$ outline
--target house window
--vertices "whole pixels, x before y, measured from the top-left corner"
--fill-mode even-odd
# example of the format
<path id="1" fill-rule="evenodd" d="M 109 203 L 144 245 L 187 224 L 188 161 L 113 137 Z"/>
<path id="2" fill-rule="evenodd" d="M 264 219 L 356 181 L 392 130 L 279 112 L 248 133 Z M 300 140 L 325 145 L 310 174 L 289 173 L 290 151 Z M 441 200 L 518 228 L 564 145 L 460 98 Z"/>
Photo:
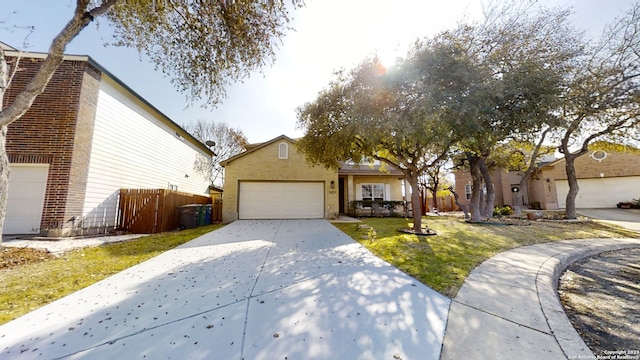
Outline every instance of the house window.
<path id="1" fill-rule="evenodd" d="M 465 191 L 466 199 L 469 200 L 471 199 L 472 189 L 472 185 L 470 184 L 466 184 L 465 187 Z"/>
<path id="2" fill-rule="evenodd" d="M 177 191 L 178 190 L 178 186 L 177 184 L 173 184 L 169 183 L 168 185 L 168 189 L 173 191 Z"/>
<path id="3" fill-rule="evenodd" d="M 362 184 L 362 200 L 365 201 L 384 201 L 384 184 Z"/>
<path id="4" fill-rule="evenodd" d="M 280 143 L 278 149 L 278 158 L 281 159 L 288 159 L 288 144 L 286 143 Z"/>

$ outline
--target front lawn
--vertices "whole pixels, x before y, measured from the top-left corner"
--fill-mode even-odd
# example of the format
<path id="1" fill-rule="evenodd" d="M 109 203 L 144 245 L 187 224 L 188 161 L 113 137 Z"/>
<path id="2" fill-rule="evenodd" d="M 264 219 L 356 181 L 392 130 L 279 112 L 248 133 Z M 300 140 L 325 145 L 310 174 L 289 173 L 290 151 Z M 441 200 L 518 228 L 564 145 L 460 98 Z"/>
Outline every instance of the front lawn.
<path id="1" fill-rule="evenodd" d="M 81 249 L 69 252 L 58 258 L 44 259 L 40 262 L 23 265 L 13 266 L 0 270 L 0 325 L 78 290 L 97 282 L 123 270 L 147 260 L 161 253 L 221 227 L 223 225 L 210 225 L 177 232 L 170 232 L 152 235 L 125 242 Z"/>
<path id="2" fill-rule="evenodd" d="M 560 222 L 533 222 L 525 226 L 515 225 L 509 226 L 505 225 L 471 224 L 465 222 L 459 217 L 445 216 L 425 217 L 422 224 L 437 232 L 435 236 L 419 236 L 400 233 L 397 229 L 411 227 L 411 219 L 397 218 L 372 218 L 364 219 L 362 224 L 370 226 L 372 229 L 364 229 L 353 223 L 333 224 L 370 250 L 371 252 L 444 295 L 453 298 L 472 269 L 485 260 L 500 252 L 514 248 L 544 242 L 584 238 L 640 237 L 638 233 L 615 227 L 589 221 L 576 223 Z"/>

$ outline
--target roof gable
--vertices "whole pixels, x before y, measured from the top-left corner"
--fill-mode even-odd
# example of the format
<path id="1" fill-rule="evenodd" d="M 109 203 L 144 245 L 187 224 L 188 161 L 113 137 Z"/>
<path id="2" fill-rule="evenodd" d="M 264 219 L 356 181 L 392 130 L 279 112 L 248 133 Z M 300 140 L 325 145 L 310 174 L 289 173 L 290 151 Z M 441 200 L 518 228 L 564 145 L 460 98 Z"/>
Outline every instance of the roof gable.
<path id="1" fill-rule="evenodd" d="M 294 145 L 297 141 L 285 135 L 281 135 L 277 137 L 266 142 L 261 143 L 249 144 L 245 146 L 246 149 L 247 150 L 239 154 L 233 156 L 227 159 L 220 161 L 220 164 L 224 167 L 231 162 L 248 155 L 268 146 L 272 144 L 284 140 Z"/>

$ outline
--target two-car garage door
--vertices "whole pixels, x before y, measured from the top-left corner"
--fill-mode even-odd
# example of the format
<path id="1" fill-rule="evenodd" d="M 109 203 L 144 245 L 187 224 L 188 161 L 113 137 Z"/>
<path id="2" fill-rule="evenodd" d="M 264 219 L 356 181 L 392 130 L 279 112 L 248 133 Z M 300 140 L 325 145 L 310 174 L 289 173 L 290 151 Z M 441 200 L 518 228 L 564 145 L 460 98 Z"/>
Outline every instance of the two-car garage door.
<path id="1" fill-rule="evenodd" d="M 640 183 L 640 176 L 632 176 L 630 177 L 596 178 L 584 179 L 578 179 L 578 184 L 580 189 L 576 198 L 576 208 L 610 208 L 615 207 L 618 202 L 627 201 L 638 198 L 638 186 Z M 557 180 L 555 181 L 558 204 L 560 208 L 566 208 L 566 198 L 569 188 L 567 180 Z"/>
<path id="2" fill-rule="evenodd" d="M 303 219 L 324 218 L 324 182 L 239 182 L 239 219 Z"/>

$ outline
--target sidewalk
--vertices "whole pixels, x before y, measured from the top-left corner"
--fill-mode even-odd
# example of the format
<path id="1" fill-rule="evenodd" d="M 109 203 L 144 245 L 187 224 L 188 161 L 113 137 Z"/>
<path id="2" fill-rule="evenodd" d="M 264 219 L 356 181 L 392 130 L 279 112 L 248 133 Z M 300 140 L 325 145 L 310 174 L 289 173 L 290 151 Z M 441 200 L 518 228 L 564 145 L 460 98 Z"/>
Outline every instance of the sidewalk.
<path id="1" fill-rule="evenodd" d="M 453 300 L 449 311 L 441 358 L 445 360 L 470 359 L 516 359 L 520 360 L 557 359 L 595 359 L 594 355 L 584 343 L 567 318 L 557 295 L 557 282 L 561 272 L 566 266 L 580 259 L 603 252 L 633 247 L 640 247 L 640 239 L 587 239 L 538 244 L 506 251 L 484 262 L 471 273 Z"/>
<path id="2" fill-rule="evenodd" d="M 68 251 L 87 247 L 105 245 L 103 244 L 122 242 L 142 237 L 148 235 L 140 234 L 128 234 L 124 235 L 116 235 L 89 237 L 77 238 L 64 238 L 58 239 L 36 240 L 38 238 L 28 239 L 11 239 L 3 240 L 2 245 L 7 247 L 30 248 L 41 249 L 46 250 L 55 255 L 58 255 Z"/>

